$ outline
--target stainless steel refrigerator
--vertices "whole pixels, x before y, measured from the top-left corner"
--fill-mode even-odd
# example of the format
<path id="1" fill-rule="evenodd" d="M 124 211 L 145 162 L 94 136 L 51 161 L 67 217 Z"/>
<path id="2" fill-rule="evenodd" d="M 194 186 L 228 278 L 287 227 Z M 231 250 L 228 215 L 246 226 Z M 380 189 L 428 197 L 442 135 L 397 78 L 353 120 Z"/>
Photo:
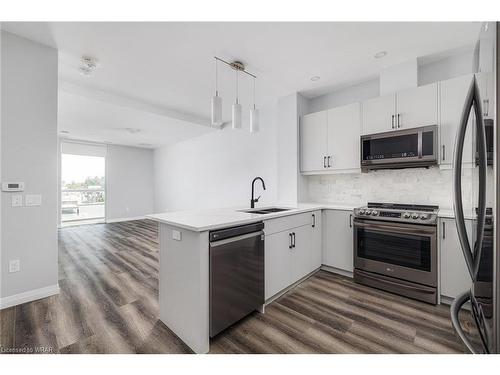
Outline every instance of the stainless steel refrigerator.
<path id="1" fill-rule="evenodd" d="M 498 159 L 497 149 L 498 145 L 498 133 L 496 128 L 499 110 L 497 97 L 498 87 L 498 59 L 499 24 L 493 22 L 483 23 L 476 46 L 474 56 L 475 74 L 468 90 L 456 136 L 453 163 L 453 197 L 455 220 L 462 251 L 471 280 L 471 287 L 457 296 L 450 308 L 453 326 L 464 343 L 472 353 L 500 353 L 500 297 L 500 281 L 499 250 L 497 240 L 497 199 L 498 175 L 497 171 Z M 477 329 L 477 337 L 471 338 L 471 334 L 465 332 L 459 320 L 459 312 L 466 304 L 470 309 L 472 317 Z M 466 147 L 471 147 L 476 160 L 471 163 L 465 163 L 463 157 Z M 468 234 L 466 228 L 466 219 L 471 219 L 474 223 L 472 234 Z"/>

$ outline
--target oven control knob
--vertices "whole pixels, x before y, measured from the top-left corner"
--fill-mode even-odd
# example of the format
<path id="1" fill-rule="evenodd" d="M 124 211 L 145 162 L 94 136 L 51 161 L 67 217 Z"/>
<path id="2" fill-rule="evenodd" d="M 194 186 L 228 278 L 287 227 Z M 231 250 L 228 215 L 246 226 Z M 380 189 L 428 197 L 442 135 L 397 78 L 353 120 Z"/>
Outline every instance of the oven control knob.
<path id="1" fill-rule="evenodd" d="M 378 211 L 374 210 L 371 212 L 372 216 L 377 216 L 378 215 Z"/>
<path id="2" fill-rule="evenodd" d="M 420 219 L 425 220 L 429 218 L 429 214 L 421 214 L 420 217 Z"/>
<path id="3" fill-rule="evenodd" d="M 412 213 L 411 216 L 413 219 L 418 219 L 419 216 L 418 213 Z"/>
<path id="4" fill-rule="evenodd" d="M 368 210 L 366 212 L 367 215 L 371 215 L 372 213 L 372 211 Z"/>
<path id="5" fill-rule="evenodd" d="M 411 215 L 409 214 L 411 213 L 405 212 L 403 215 L 404 218 L 406 219 L 410 218 Z"/>
<path id="6" fill-rule="evenodd" d="M 364 209 L 360 209 L 362 210 L 359 210 L 359 214 L 361 215 L 365 214 L 365 210 Z"/>

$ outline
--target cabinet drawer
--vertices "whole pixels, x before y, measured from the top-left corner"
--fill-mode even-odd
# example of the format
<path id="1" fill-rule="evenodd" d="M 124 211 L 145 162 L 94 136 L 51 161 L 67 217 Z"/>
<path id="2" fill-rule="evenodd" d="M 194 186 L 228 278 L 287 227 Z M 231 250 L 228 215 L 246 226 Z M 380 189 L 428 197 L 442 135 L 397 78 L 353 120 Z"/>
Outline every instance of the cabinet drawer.
<path id="1" fill-rule="evenodd" d="M 274 219 L 265 220 L 264 223 L 265 224 L 264 229 L 265 234 L 268 235 L 284 231 L 306 225 L 312 225 L 312 214 L 315 212 L 311 211 L 313 212 L 309 212 L 292 215 L 287 216 Z"/>

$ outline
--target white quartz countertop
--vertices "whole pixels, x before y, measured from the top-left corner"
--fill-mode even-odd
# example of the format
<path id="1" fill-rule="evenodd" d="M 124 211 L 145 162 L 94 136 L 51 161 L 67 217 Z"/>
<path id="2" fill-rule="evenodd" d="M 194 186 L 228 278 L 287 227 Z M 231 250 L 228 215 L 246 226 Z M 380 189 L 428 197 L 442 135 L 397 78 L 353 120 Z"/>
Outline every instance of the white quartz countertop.
<path id="1" fill-rule="evenodd" d="M 276 207 L 289 208 L 291 210 L 266 214 L 258 214 L 241 212 L 241 210 L 249 209 L 244 207 L 236 208 L 227 208 L 200 210 L 191 210 L 177 211 L 148 215 L 146 217 L 161 223 L 198 232 L 235 226 L 292 215 L 300 213 L 324 209 L 351 210 L 355 207 L 353 206 L 338 204 L 308 203 L 300 203 L 293 206 L 280 204 L 264 207 L 257 207 L 263 209 L 270 207 Z"/>

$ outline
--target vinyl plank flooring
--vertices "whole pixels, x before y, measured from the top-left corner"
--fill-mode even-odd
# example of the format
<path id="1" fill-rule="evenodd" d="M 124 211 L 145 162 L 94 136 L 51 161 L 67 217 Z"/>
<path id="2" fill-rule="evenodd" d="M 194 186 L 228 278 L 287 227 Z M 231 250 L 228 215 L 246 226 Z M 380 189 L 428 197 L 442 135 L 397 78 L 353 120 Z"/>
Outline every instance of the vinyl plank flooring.
<path id="1" fill-rule="evenodd" d="M 59 282 L 61 291 L 59 295 L 9 308 L 0 311 L 0 347 L 5 348 L 41 348 L 56 353 L 192 353 L 190 349 L 159 320 L 158 289 L 159 256 L 158 251 L 158 228 L 155 222 L 147 220 L 119 223 L 89 225 L 63 228 L 59 230 Z M 465 353 L 466 349 L 453 330 L 447 305 L 433 306 L 354 283 L 352 279 L 324 271 L 320 271 L 268 305 L 265 314 L 255 312 L 221 333 L 211 340 L 211 353 Z M 460 315 L 466 331 L 478 338 L 470 314 L 465 311 Z"/>

